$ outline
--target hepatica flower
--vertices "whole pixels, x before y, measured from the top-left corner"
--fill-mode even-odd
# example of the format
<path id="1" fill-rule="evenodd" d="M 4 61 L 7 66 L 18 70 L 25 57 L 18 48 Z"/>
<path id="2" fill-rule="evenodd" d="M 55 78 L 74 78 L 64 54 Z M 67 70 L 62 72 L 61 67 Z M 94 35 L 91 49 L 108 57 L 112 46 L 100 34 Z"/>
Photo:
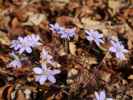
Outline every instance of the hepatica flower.
<path id="1" fill-rule="evenodd" d="M 86 37 L 88 41 L 92 42 L 93 40 L 95 42 L 97 46 L 100 46 L 100 43 L 104 43 L 103 38 L 103 34 L 99 34 L 99 32 L 98 31 L 90 30 L 91 31 L 86 31 L 84 32 L 88 35 Z"/>
<path id="2" fill-rule="evenodd" d="M 17 40 L 13 40 L 11 43 L 11 48 L 15 48 L 13 49 L 16 50 L 21 54 L 24 52 L 31 53 L 32 51 L 32 47 L 36 47 L 40 45 L 41 43 L 39 41 L 40 39 L 38 35 L 27 35 L 29 36 L 22 37 L 18 37 L 18 39 Z"/>
<path id="3" fill-rule="evenodd" d="M 35 79 L 35 80 L 41 84 L 42 85 L 48 80 L 53 83 L 56 83 L 55 75 L 60 73 L 60 70 L 54 69 L 52 70 L 47 68 L 46 65 L 42 65 L 42 68 L 38 67 L 33 68 L 34 73 L 36 74 Z"/>
<path id="4" fill-rule="evenodd" d="M 109 51 L 115 53 L 116 57 L 121 60 L 124 60 L 125 58 L 124 52 L 125 53 L 129 52 L 128 51 L 128 50 L 124 48 L 124 47 L 120 41 L 111 41 L 112 47 L 109 48 Z"/>
<path id="5" fill-rule="evenodd" d="M 44 49 L 43 49 L 40 55 L 41 55 L 40 58 L 45 61 L 47 61 L 47 63 L 52 64 L 53 57 L 47 53 L 49 52 L 47 51 Z"/>
<path id="6" fill-rule="evenodd" d="M 61 38 L 70 40 L 71 37 L 74 37 L 76 29 L 77 28 L 67 28 L 63 31 L 62 31 L 59 33 Z"/>
<path id="7" fill-rule="evenodd" d="M 64 31 L 64 28 L 62 27 L 57 23 L 54 24 L 56 25 L 50 24 L 50 30 L 51 30 L 56 33 L 60 33 L 60 32 Z"/>
<path id="8" fill-rule="evenodd" d="M 27 36 L 28 39 L 31 45 L 31 47 L 36 47 L 41 45 L 41 43 L 39 41 L 41 40 L 39 35 L 32 34 L 32 35 Z"/>
<path id="9" fill-rule="evenodd" d="M 7 67 L 11 68 L 10 67 L 17 69 L 15 68 L 18 68 L 22 67 L 22 65 L 21 61 L 18 57 L 18 56 L 13 53 L 11 53 L 11 56 L 13 56 L 14 60 L 9 63 Z"/>
<path id="10" fill-rule="evenodd" d="M 58 33 L 59 34 L 61 38 L 65 39 L 69 39 L 68 40 L 75 35 L 75 32 L 76 28 L 65 28 L 58 25 L 60 24 L 56 23 L 55 24 L 55 25 L 50 24 L 50 29 L 54 32 Z"/>
<path id="11" fill-rule="evenodd" d="M 106 94 L 104 90 L 100 91 L 99 93 L 97 92 L 95 92 L 95 94 L 96 100 L 114 100 L 111 98 L 106 98 Z"/>

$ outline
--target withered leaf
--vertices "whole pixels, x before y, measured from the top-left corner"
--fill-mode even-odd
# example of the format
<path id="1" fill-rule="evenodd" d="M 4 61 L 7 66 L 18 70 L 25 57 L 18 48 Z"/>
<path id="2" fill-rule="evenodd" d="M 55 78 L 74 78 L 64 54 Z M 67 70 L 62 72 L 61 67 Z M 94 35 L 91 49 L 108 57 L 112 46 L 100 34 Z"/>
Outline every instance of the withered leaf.
<path id="1" fill-rule="evenodd" d="M 111 77 L 111 73 L 103 71 L 102 70 L 100 76 L 101 74 L 101 79 L 105 81 L 105 82 L 109 82 Z"/>
<path id="2" fill-rule="evenodd" d="M 133 80 L 133 75 L 129 75 L 128 78 L 128 79 Z"/>
<path id="3" fill-rule="evenodd" d="M 74 42 L 69 42 L 69 50 L 72 55 L 75 55 L 76 50 L 76 46 Z"/>
<path id="4" fill-rule="evenodd" d="M 10 40 L 6 34 L 6 33 L 0 31 L 0 43 L 2 43 L 4 45 L 9 45 L 10 44 Z"/>
<path id="5" fill-rule="evenodd" d="M 109 9 L 110 7 L 113 11 L 112 10 L 112 15 L 113 15 L 117 12 L 118 12 L 121 6 L 121 1 L 119 0 L 108 0 Z"/>
<path id="6" fill-rule="evenodd" d="M 37 13 L 38 14 L 31 13 L 31 15 L 29 17 L 27 22 L 21 24 L 24 25 L 32 26 L 35 25 L 39 25 L 42 21 L 46 19 L 46 15 L 45 14 Z"/>
<path id="7" fill-rule="evenodd" d="M 27 100 L 24 95 L 24 93 L 20 90 L 18 90 L 17 95 L 17 99 L 15 100 Z"/>

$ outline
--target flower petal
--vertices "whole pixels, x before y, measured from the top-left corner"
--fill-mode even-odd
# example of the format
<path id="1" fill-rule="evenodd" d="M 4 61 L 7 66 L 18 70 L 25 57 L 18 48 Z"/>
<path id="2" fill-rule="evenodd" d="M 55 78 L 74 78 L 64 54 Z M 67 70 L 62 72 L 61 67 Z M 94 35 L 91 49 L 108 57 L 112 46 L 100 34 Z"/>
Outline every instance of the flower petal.
<path id="1" fill-rule="evenodd" d="M 29 47 L 26 48 L 27 53 L 31 53 L 32 51 L 33 50 Z"/>
<path id="2" fill-rule="evenodd" d="M 117 58 L 121 60 L 124 60 L 125 58 L 124 54 L 121 52 L 117 52 L 116 55 Z"/>
<path id="3" fill-rule="evenodd" d="M 96 100 L 100 100 L 99 94 L 96 92 L 95 93 Z"/>
<path id="4" fill-rule="evenodd" d="M 60 73 L 62 71 L 55 69 L 52 71 L 52 75 L 55 75 Z"/>
<path id="5" fill-rule="evenodd" d="M 111 52 L 116 52 L 116 48 L 112 47 L 110 47 L 109 50 Z"/>
<path id="6" fill-rule="evenodd" d="M 57 82 L 56 81 L 55 77 L 51 75 L 49 75 L 48 78 L 49 81 L 53 83 Z"/>
<path id="7" fill-rule="evenodd" d="M 37 67 L 36 67 L 32 69 L 34 70 L 33 71 L 37 74 L 42 74 L 43 72 L 43 70 L 41 68 Z"/>
<path id="8" fill-rule="evenodd" d="M 100 91 L 100 100 L 105 100 L 106 96 L 104 89 L 103 91 Z"/>
<path id="9" fill-rule="evenodd" d="M 39 80 L 39 82 L 42 86 L 44 84 L 47 79 L 47 76 L 42 75 Z"/>
<path id="10" fill-rule="evenodd" d="M 106 98 L 106 100 L 113 100 L 113 98 Z"/>
<path id="11" fill-rule="evenodd" d="M 25 49 L 22 47 L 23 48 L 19 49 L 19 54 L 22 54 L 23 53 Z"/>

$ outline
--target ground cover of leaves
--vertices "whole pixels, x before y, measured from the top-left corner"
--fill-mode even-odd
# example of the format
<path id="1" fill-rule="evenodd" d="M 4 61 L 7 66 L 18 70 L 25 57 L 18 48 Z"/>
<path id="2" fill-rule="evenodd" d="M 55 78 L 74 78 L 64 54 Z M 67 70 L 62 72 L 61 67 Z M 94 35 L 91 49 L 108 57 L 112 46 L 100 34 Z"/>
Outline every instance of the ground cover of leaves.
<path id="1" fill-rule="evenodd" d="M 94 91 L 105 90 L 108 97 L 112 97 L 116 100 L 133 100 L 133 34 L 133 0 L 0 0 L 0 100 L 92 100 L 95 98 Z M 38 34 L 41 38 L 43 42 L 43 46 L 39 48 L 34 49 L 32 54 L 25 54 L 24 56 L 23 67 L 15 70 L 13 69 L 7 68 L 7 65 L 11 59 L 9 55 L 11 52 L 10 44 L 11 40 L 15 39 L 19 36 L 25 36 L 31 34 Z M 124 61 L 120 61 L 114 57 L 116 56 L 110 54 L 105 57 L 106 54 L 103 49 L 99 48 L 96 44 L 91 45 L 86 39 L 84 33 L 87 28 L 87 30 L 91 29 L 100 31 L 105 37 L 117 36 L 123 44 L 125 48 L 129 51 Z M 34 74 L 31 69 L 33 66 L 37 66 L 39 63 L 40 54 L 39 53 L 42 47 L 47 48 L 47 49 L 51 54 L 56 62 L 55 63 L 55 67 L 58 67 L 61 71 L 61 73 L 55 76 L 57 82 L 54 84 L 47 82 L 43 85 L 39 85 L 38 83 L 34 81 Z M 67 43 L 67 53 L 66 48 L 64 41 L 55 34 L 53 34 L 49 28 L 49 24 L 53 24 L 58 23 L 65 27 L 76 27 L 76 36 Z M 105 44 L 101 47 L 108 47 L 110 46 Z"/>

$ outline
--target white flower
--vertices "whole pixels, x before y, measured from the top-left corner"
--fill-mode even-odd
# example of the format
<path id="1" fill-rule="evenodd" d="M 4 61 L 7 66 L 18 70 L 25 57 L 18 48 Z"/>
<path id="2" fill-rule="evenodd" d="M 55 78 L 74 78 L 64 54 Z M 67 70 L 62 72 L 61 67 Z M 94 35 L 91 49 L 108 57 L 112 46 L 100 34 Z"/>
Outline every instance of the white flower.
<path id="1" fill-rule="evenodd" d="M 52 62 L 53 58 L 52 56 L 48 54 L 48 51 L 44 50 L 46 49 L 43 49 L 40 55 L 42 56 L 40 56 L 42 60 L 47 61 L 47 63 L 52 64 L 53 60 Z"/>
<path id="2" fill-rule="evenodd" d="M 36 74 L 35 79 L 35 80 L 41 84 L 42 86 L 44 84 L 46 80 L 48 80 L 53 83 L 55 83 L 56 82 L 55 75 L 60 73 L 60 70 L 55 69 L 51 70 L 46 67 L 46 65 L 42 65 L 42 68 L 38 67 L 33 68 L 34 73 Z"/>
<path id="3" fill-rule="evenodd" d="M 111 98 L 106 98 L 106 94 L 104 90 L 100 91 L 99 93 L 95 92 L 95 94 L 96 100 L 114 100 Z"/>
<path id="4" fill-rule="evenodd" d="M 42 44 L 39 42 L 40 38 L 38 35 L 27 35 L 29 36 L 22 37 L 18 37 L 18 39 L 17 40 L 13 40 L 11 43 L 11 48 L 15 48 L 13 49 L 16 50 L 21 54 L 24 52 L 31 53 L 32 51 L 32 47 L 36 47 Z"/>
<path id="5" fill-rule="evenodd" d="M 104 43 L 103 39 L 102 41 L 103 35 L 104 34 L 99 34 L 99 32 L 97 31 L 91 30 L 89 31 L 85 31 L 87 35 L 86 37 L 88 41 L 92 42 L 93 40 L 96 44 L 96 45 L 100 46 L 100 43 Z"/>
<path id="6" fill-rule="evenodd" d="M 60 24 L 56 23 L 55 24 L 55 25 L 50 24 L 50 30 L 52 30 L 54 32 L 59 33 L 64 30 L 64 28 L 58 25 Z"/>
<path id="7" fill-rule="evenodd" d="M 124 60 L 125 58 L 124 52 L 125 53 L 129 52 L 128 51 L 128 50 L 124 48 L 124 47 L 120 41 L 111 41 L 112 47 L 109 48 L 109 51 L 115 53 L 116 57 L 121 60 Z"/>
<path id="8" fill-rule="evenodd" d="M 61 38 L 65 39 L 69 39 L 68 40 L 75 35 L 76 28 L 68 28 L 63 31 L 59 32 L 59 33 L 61 37 Z"/>
<path id="9" fill-rule="evenodd" d="M 17 68 L 23 67 L 22 66 L 22 64 L 19 58 L 18 59 L 18 55 L 17 57 L 14 53 L 11 53 L 11 56 L 13 56 L 14 60 L 9 63 L 7 67 L 12 67 L 16 69 Z"/>

